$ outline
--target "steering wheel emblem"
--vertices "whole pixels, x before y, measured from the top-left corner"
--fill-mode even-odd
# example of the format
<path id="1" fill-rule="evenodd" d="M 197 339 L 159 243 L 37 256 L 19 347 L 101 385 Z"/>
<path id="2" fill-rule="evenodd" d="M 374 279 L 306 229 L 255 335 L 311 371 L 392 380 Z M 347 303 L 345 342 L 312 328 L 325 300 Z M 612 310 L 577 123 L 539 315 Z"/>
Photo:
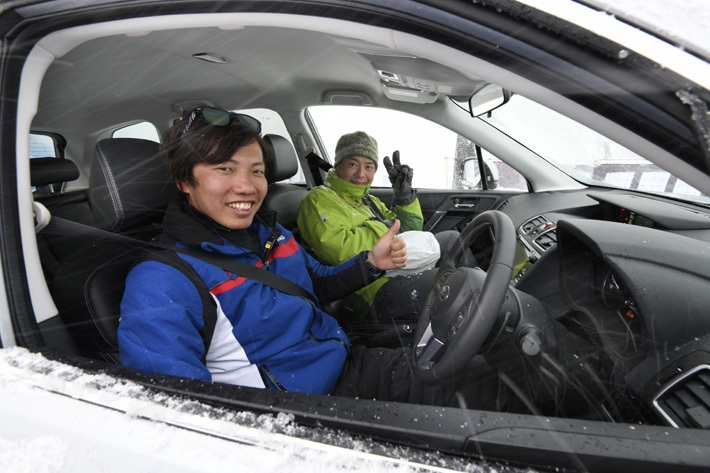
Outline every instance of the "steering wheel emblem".
<path id="1" fill-rule="evenodd" d="M 425 384 L 442 385 L 449 382 L 466 369 L 473 356 L 480 351 L 488 335 L 492 333 L 512 277 L 511 257 L 515 254 L 516 229 L 511 219 L 500 211 L 490 210 L 481 213 L 465 227 L 449 250 L 448 256 L 442 260 L 435 282 L 431 287 L 429 295 L 419 315 L 416 332 L 420 339 L 412 344 L 411 355 L 415 362 L 412 366 L 415 376 Z M 485 272 L 462 266 L 462 258 L 452 257 L 462 253 L 478 235 L 490 229 L 495 236 L 490 266 L 497 270 Z M 476 307 L 476 314 L 468 314 L 472 307 Z M 533 346 L 528 352 L 536 352 Z"/>
<path id="2" fill-rule="evenodd" d="M 449 297 L 450 293 L 450 286 L 447 284 L 441 288 L 439 296 L 440 296 L 440 300 L 445 300 Z"/>

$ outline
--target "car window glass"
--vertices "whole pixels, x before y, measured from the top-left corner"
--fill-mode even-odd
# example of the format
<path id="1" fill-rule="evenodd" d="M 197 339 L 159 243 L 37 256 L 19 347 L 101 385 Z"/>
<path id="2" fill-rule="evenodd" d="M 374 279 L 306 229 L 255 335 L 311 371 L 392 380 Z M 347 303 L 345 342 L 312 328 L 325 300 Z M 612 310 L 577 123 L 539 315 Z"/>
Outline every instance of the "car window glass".
<path id="1" fill-rule="evenodd" d="M 486 185 L 485 189 L 512 190 L 527 191 L 528 187 L 525 179 L 520 173 L 510 166 L 484 149 L 481 149 L 483 164 L 483 173 L 481 173 L 481 167 L 479 161 L 476 157 L 466 157 L 463 163 L 463 172 L 460 185 L 455 188 L 472 189 L 483 189 L 481 178 L 481 174 L 483 174 Z"/>
<path id="2" fill-rule="evenodd" d="M 308 113 L 326 150 L 324 157 L 332 163 L 338 139 L 344 134 L 359 130 L 368 133 L 377 140 L 380 162 L 372 184 L 373 187 L 387 187 L 391 185 L 382 162 L 386 156 L 392 157 L 392 152 L 399 149 L 401 162 L 414 168 L 413 186 L 418 188 L 441 189 L 455 189 L 480 188 L 461 178 L 465 162 L 475 157 L 475 146 L 469 140 L 442 126 L 425 119 L 402 112 L 372 107 L 338 106 L 310 106 Z M 517 187 L 508 187 L 509 183 L 525 180 L 518 173 L 508 166 L 509 171 L 517 174 L 516 178 L 501 182 L 499 188 L 519 189 L 527 190 L 527 186 Z M 505 163 L 490 155 L 493 162 L 503 167 Z M 469 173 L 477 173 L 469 166 Z"/>
<path id="3" fill-rule="evenodd" d="M 251 109 L 235 110 L 237 112 L 246 114 L 252 116 L 261 122 L 262 128 L 262 136 L 269 134 L 274 134 L 282 136 L 286 139 L 293 145 L 291 138 L 281 116 L 276 112 L 272 110 L 260 108 Z M 285 182 L 297 184 L 306 184 L 306 180 L 299 160 L 298 167 L 298 172 L 293 177 L 280 182 Z"/>
<path id="4" fill-rule="evenodd" d="M 55 143 L 51 136 L 34 133 L 30 133 L 29 138 L 29 148 L 30 158 L 53 157 L 57 157 L 57 155 Z"/>
<path id="5" fill-rule="evenodd" d="M 457 142 L 456 155 L 457 156 L 453 187 L 457 189 L 476 189 L 528 191 L 528 186 L 526 180 L 519 172 L 488 151 L 479 147 L 477 152 L 476 144 L 459 135 Z M 485 188 L 481 180 L 481 174 L 484 174 Z M 481 171 L 481 159 L 483 164 L 483 173 Z M 481 156 L 479 161 L 478 154 L 479 150 Z"/>
<path id="6" fill-rule="evenodd" d="M 628 189 L 635 189 L 701 201 L 707 201 L 707 197 L 702 196 L 701 192 L 642 157 L 621 145 L 575 121 L 519 95 L 514 95 L 508 103 L 481 118 L 523 144 L 577 180 L 590 185 L 603 185 Z"/>
<path id="7" fill-rule="evenodd" d="M 157 129 L 151 122 L 139 122 L 116 130 L 112 135 L 113 138 L 137 138 L 144 139 L 156 142 L 160 142 L 160 137 Z"/>

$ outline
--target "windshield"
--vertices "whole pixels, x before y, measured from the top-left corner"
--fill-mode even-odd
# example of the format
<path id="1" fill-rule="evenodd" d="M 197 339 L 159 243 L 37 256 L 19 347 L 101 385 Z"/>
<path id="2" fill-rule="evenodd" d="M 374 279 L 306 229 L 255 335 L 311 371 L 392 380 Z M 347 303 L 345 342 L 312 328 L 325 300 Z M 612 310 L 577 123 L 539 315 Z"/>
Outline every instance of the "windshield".
<path id="1" fill-rule="evenodd" d="M 584 184 L 629 189 L 658 194 L 701 203 L 709 203 L 710 199 L 699 191 L 656 165 L 619 144 L 573 120 L 536 103 L 519 95 L 514 95 L 508 103 L 489 114 L 480 118 L 518 141 L 566 173 Z"/>

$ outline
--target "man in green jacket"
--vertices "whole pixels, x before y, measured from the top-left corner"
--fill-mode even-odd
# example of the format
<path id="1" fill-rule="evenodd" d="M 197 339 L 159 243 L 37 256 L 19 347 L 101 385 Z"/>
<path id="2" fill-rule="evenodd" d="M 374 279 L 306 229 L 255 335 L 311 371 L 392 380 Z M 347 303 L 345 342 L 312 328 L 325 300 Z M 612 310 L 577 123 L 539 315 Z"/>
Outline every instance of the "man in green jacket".
<path id="1" fill-rule="evenodd" d="M 423 218 L 420 204 L 416 192 L 412 187 L 413 170 L 409 166 L 401 164 L 398 150 L 393 153 L 393 160 L 385 156 L 384 161 L 394 192 L 393 205 L 390 209 L 376 197 L 368 194 L 379 162 L 377 141 L 365 132 L 357 131 L 342 136 L 337 143 L 333 168 L 328 171 L 324 185 L 312 188 L 300 204 L 297 222 L 303 243 L 310 248 L 318 259 L 325 264 L 336 265 L 365 250 L 371 249 L 380 236 L 384 234 L 395 219 L 400 219 L 402 232 L 423 229 Z M 389 285 L 390 278 L 382 277 L 359 291 L 346 301 L 346 306 L 352 311 L 355 318 L 362 318 L 373 304 L 378 316 L 395 316 L 416 312 L 427 293 L 435 272 L 428 270 L 418 276 L 393 279 Z M 442 256 L 459 232 L 443 232 L 436 235 L 440 243 Z"/>

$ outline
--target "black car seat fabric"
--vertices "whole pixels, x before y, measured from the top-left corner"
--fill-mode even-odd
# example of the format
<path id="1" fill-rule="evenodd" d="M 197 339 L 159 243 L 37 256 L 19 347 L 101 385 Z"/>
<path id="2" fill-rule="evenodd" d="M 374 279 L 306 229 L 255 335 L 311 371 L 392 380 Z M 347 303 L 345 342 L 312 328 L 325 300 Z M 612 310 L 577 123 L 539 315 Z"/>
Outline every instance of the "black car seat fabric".
<path id="1" fill-rule="evenodd" d="M 262 206 L 263 210 L 275 210 L 277 214 L 277 221 L 290 231 L 297 233 L 297 223 L 298 206 L 309 190 L 306 186 L 282 182 L 296 175 L 298 171 L 298 159 L 294 146 L 283 136 L 272 134 L 268 134 L 263 137 L 273 147 L 275 159 L 273 178 Z"/>
<path id="2" fill-rule="evenodd" d="M 61 186 L 63 183 L 73 181 L 79 178 L 80 174 L 79 170 L 75 163 L 67 159 L 51 157 L 44 157 L 30 159 L 30 173 L 31 185 L 36 188 L 36 195 L 52 194 L 61 191 Z"/>
<path id="3" fill-rule="evenodd" d="M 120 363 L 117 332 L 120 318 L 120 305 L 125 287 L 125 279 L 130 270 L 140 261 L 153 260 L 162 262 L 183 272 L 197 286 L 204 308 L 206 347 L 209 343 L 216 318 L 216 307 L 211 294 L 191 265 L 171 251 L 166 251 L 169 245 L 151 243 L 62 219 L 52 219 L 45 231 L 55 234 L 68 235 L 75 241 L 85 242 L 83 250 L 75 252 L 71 259 L 59 267 L 53 293 L 55 302 L 61 309 L 61 315 L 78 351 L 85 356 L 113 363 Z"/>
<path id="4" fill-rule="evenodd" d="M 43 232 L 62 234 L 60 238 L 64 245 L 73 247 L 76 251 L 66 255 L 66 259 L 59 265 L 53 285 L 51 289 L 54 301 L 71 336 L 80 353 L 89 357 L 114 363 L 119 362 L 117 337 L 117 332 L 120 315 L 120 303 L 125 286 L 125 278 L 129 271 L 139 260 L 143 254 L 141 245 L 120 240 L 118 235 L 96 229 L 96 228 L 57 218 L 53 218 Z"/>
<path id="5" fill-rule="evenodd" d="M 159 144 L 149 140 L 125 138 L 102 139 L 96 146 L 91 165 L 90 188 L 85 190 L 34 196 L 35 200 L 43 204 L 50 212 L 53 218 L 57 217 L 111 231 L 124 233 L 148 240 L 160 231 L 164 213 L 170 199 L 179 197 L 179 191 L 170 183 L 160 155 Z M 62 235 L 43 232 L 38 235 L 38 242 L 46 278 L 51 290 L 57 268 L 76 247 L 69 240 L 72 235 Z M 33 185 L 44 186 L 62 179 L 76 179 L 80 173 L 74 162 L 57 158 L 36 158 L 30 161 L 31 171 L 31 181 Z"/>
<path id="6" fill-rule="evenodd" d="M 30 163 L 30 182 L 34 189 L 33 194 L 33 200 L 47 209 L 50 215 L 89 225 L 93 220 L 88 199 L 88 190 L 78 190 L 67 192 L 61 192 L 64 183 L 76 180 L 80 175 L 79 169 L 74 162 L 63 158 L 48 157 L 44 158 L 31 158 Z M 48 239 L 47 233 L 40 233 L 37 237 L 37 242 L 45 278 L 51 289 L 59 263 L 53 248 L 58 245 L 61 235 Z"/>
<path id="7" fill-rule="evenodd" d="M 132 267 L 145 256 L 144 243 L 161 231 L 163 217 L 169 201 L 180 196 L 176 186 L 171 183 L 161 158 L 158 144 L 147 140 L 119 138 L 99 141 L 91 168 L 89 195 L 93 225 L 85 225 L 53 216 L 49 224 L 38 236 L 44 240 L 56 261 L 49 287 L 59 312 L 80 352 L 90 357 L 112 362 L 118 362 L 117 330 L 120 313 L 120 303 L 125 285 L 125 277 Z M 133 239 L 123 238 L 120 234 L 130 235 Z"/>
<path id="8" fill-rule="evenodd" d="M 273 134 L 264 135 L 264 140 L 271 145 L 274 152 L 275 158 L 272 183 L 277 183 L 288 179 L 296 175 L 298 171 L 298 160 L 296 152 L 293 146 L 284 136 Z"/>
<path id="9" fill-rule="evenodd" d="M 129 138 L 113 138 L 101 140 L 97 143 L 94 158 L 91 164 L 89 197 L 95 226 L 102 229 L 120 233 L 130 234 L 139 238 L 150 239 L 158 233 L 162 227 L 162 221 L 168 202 L 179 197 L 181 193 L 170 180 L 160 154 L 159 144 L 148 140 Z"/>
<path id="10" fill-rule="evenodd" d="M 83 189 L 66 192 L 62 192 L 63 183 L 74 181 L 80 177 L 79 169 L 74 162 L 63 158 L 47 157 L 45 158 L 34 158 L 30 160 L 30 174 L 31 184 L 35 189 L 33 196 L 35 201 L 41 203 L 49 210 L 52 215 L 78 222 L 89 224 L 93 219 L 88 198 L 88 190 Z"/>

